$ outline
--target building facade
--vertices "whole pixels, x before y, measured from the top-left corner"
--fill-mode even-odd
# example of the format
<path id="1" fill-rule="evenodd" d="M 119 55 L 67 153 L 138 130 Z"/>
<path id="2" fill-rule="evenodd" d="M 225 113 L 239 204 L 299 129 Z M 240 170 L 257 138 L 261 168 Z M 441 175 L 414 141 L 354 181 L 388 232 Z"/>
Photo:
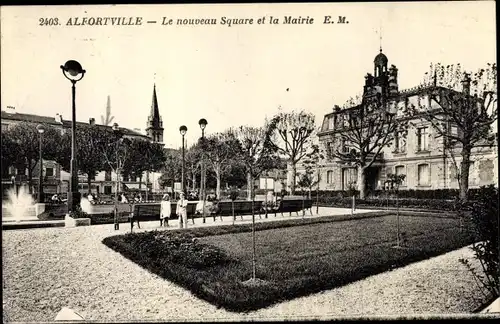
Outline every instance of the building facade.
<path id="1" fill-rule="evenodd" d="M 374 97 L 386 98 L 386 106 L 398 118 L 410 118 L 405 132 L 394 134 L 394 141 L 383 149 L 374 159 L 372 166 L 366 170 L 365 184 L 368 191 L 383 189 L 388 174 L 406 175 L 405 180 L 400 189 L 458 189 L 457 173 L 460 167 L 460 147 L 456 146 L 452 151 L 454 158 L 451 157 L 450 150 L 446 148 L 444 140 L 426 119 L 410 117 L 407 113 L 410 109 L 438 109 L 440 104 L 430 94 L 430 89 L 436 89 L 435 85 L 421 86 L 402 91 L 398 90 L 398 69 L 393 65 L 388 68 L 388 59 L 381 51 L 374 59 L 374 74 L 366 74 L 362 102 L 366 102 Z M 318 137 L 320 145 L 326 153 L 320 171 L 320 182 L 319 186 L 321 190 L 347 190 L 351 188 L 359 188 L 359 172 L 358 168 L 331 155 L 332 150 L 340 150 L 347 153 L 354 148 L 340 138 L 349 126 L 349 111 L 362 107 L 361 102 L 350 106 L 343 109 L 336 107 L 334 111 L 325 115 Z M 498 142 L 494 146 L 475 148 L 472 153 L 472 163 L 470 167 L 469 188 L 492 184 L 498 186 Z M 457 132 L 457 126 L 450 126 L 450 132 Z M 493 126 L 493 133 L 497 133 L 496 122 Z M 382 121 L 384 112 L 378 112 Z"/>
<path id="2" fill-rule="evenodd" d="M 1 111 L 1 122 L 2 132 L 18 123 L 24 122 L 49 125 L 61 130 L 61 133 L 71 132 L 71 120 L 64 120 L 62 116 L 58 114 L 54 117 L 20 113 L 16 112 L 14 108 L 10 107 Z M 71 176 L 69 172 L 64 171 L 61 166 L 54 161 L 47 160 L 43 160 L 43 183 L 44 193 L 48 194 L 55 193 L 67 193 Z M 154 85 L 153 94 L 153 99 L 148 120 L 148 125 L 146 131 L 146 135 L 131 129 L 119 127 L 124 137 L 144 139 L 159 143 L 163 142 L 163 128 L 157 100 L 156 89 Z M 160 186 L 158 181 L 160 177 L 161 173 L 149 173 L 135 179 L 120 177 L 120 181 L 122 185 L 121 190 L 135 189 L 146 190 L 146 188 L 153 192 L 160 191 Z M 109 172 L 101 171 L 92 179 L 90 191 L 94 193 L 109 195 L 114 193 L 116 190 L 117 175 L 113 172 Z M 20 168 L 16 168 L 12 166 L 2 166 L 2 187 L 7 187 L 14 184 L 18 186 L 26 186 L 28 180 L 27 173 L 27 169 Z M 80 193 L 85 193 L 89 192 L 87 175 L 78 174 Z M 34 168 L 32 180 L 32 186 L 37 186 L 39 182 L 39 166 L 38 163 Z M 89 118 L 89 123 L 77 122 L 77 126 L 89 126 L 94 125 L 98 127 L 109 128 L 113 126 L 103 125 L 95 125 L 95 118 Z"/>

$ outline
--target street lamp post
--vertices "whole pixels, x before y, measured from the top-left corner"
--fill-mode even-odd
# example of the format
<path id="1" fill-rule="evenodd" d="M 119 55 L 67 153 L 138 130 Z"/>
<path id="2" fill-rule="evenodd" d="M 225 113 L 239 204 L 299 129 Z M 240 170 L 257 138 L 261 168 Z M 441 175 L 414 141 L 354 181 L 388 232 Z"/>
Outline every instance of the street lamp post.
<path id="1" fill-rule="evenodd" d="M 36 127 L 39 134 L 40 134 L 39 141 L 39 173 L 38 194 L 38 203 L 42 203 L 44 202 L 43 183 L 43 160 L 42 153 L 43 143 L 42 145 L 43 139 L 43 134 L 45 130 L 44 126 L 40 124 Z"/>
<path id="2" fill-rule="evenodd" d="M 76 149 L 76 106 L 75 104 L 76 82 L 80 81 L 84 76 L 86 72 L 82 67 L 80 63 L 74 60 L 68 60 L 65 64 L 60 66 L 64 75 L 72 84 L 72 128 L 71 126 L 72 133 L 71 158 L 70 171 L 71 175 L 70 182 L 70 192 L 68 196 L 68 213 L 71 214 L 76 211 L 76 207 L 80 201 L 80 194 L 78 188 L 77 160 Z"/>
<path id="3" fill-rule="evenodd" d="M 181 190 L 186 196 L 185 183 L 185 142 L 184 137 L 187 131 L 187 127 L 185 125 L 181 125 L 179 129 L 180 133 L 182 136 L 182 158 L 181 177 Z"/>
<path id="4" fill-rule="evenodd" d="M 203 223 L 207 222 L 206 221 L 205 209 L 206 191 L 206 180 L 205 159 L 205 155 L 204 150 L 202 150 L 202 156 L 201 172 L 201 176 L 200 193 L 202 197 L 202 209 Z M 202 145 L 202 149 L 203 149 L 204 142 L 205 138 L 204 137 L 204 128 L 205 130 L 207 124 L 207 120 L 203 118 L 199 120 L 199 125 L 202 131 L 202 142 L 201 140 Z"/>
<path id="5" fill-rule="evenodd" d="M 121 136 L 121 135 L 118 124 L 114 123 L 112 127 L 113 133 L 115 134 L 116 138 L 115 146 L 115 150 L 116 168 L 115 166 L 116 180 L 115 197 L 114 206 L 114 230 L 119 230 L 118 213 L 118 193 L 120 186 L 120 177 L 119 158 L 118 153 Z"/>

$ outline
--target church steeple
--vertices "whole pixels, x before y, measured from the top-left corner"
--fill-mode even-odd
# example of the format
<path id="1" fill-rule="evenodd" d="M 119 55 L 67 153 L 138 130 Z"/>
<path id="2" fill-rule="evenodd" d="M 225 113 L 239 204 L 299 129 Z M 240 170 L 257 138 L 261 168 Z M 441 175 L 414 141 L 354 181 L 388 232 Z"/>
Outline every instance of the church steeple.
<path id="1" fill-rule="evenodd" d="M 161 117 L 159 113 L 159 109 L 156 91 L 156 84 L 154 84 L 152 102 L 150 111 L 150 115 L 148 116 L 147 129 L 146 127 L 147 134 L 153 142 L 163 142 L 163 125 Z"/>

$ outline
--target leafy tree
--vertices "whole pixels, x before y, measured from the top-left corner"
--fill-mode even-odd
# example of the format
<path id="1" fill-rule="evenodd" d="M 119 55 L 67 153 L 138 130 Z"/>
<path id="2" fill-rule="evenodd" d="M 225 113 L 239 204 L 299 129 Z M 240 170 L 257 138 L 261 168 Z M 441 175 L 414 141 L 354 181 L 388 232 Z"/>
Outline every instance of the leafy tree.
<path id="1" fill-rule="evenodd" d="M 16 166 L 17 158 L 18 157 L 17 150 L 18 152 L 17 144 L 9 135 L 2 131 L 1 136 L 1 158 L 2 174 L 4 175 L 8 173 L 8 168 L 11 166 Z"/>
<path id="2" fill-rule="evenodd" d="M 151 142 L 148 140 L 144 139 L 132 138 L 130 144 L 130 158 L 125 163 L 123 169 L 123 174 L 129 176 L 138 177 L 142 178 L 143 172 L 155 172 L 163 169 L 166 161 L 166 153 L 162 145 L 158 143 Z"/>
<path id="3" fill-rule="evenodd" d="M 438 138 L 443 138 L 445 151 L 451 158 L 457 170 L 457 178 L 459 185 L 460 193 L 459 198 L 464 201 L 468 199 L 469 171 L 473 153 L 486 147 L 497 145 L 495 136 L 491 130 L 491 125 L 497 120 L 497 67 L 494 62 L 472 74 L 462 72 L 460 64 L 444 66 L 440 64 L 431 67 L 431 73 L 432 77 L 429 89 L 425 94 L 429 96 L 431 101 L 438 104 L 429 107 L 424 103 L 428 100 L 419 100 L 419 106 L 412 105 L 410 111 L 412 116 L 422 118 L 431 124 Z M 460 155 L 460 167 L 458 167 L 456 152 Z"/>
<path id="4" fill-rule="evenodd" d="M 241 188 L 247 184 L 246 168 L 244 163 L 240 161 L 236 160 L 237 161 L 232 161 L 229 172 L 227 173 L 226 180 L 228 186 L 231 187 Z"/>
<path id="5" fill-rule="evenodd" d="M 106 169 L 105 161 L 102 154 L 109 142 L 112 140 L 113 134 L 107 129 L 97 125 L 77 125 L 76 130 L 76 144 L 77 166 L 79 173 L 87 175 L 87 181 L 89 194 L 91 190 L 91 183 L 97 173 Z M 64 171 L 70 172 L 71 148 L 71 132 L 65 132 L 59 146 L 59 153 L 56 160 L 62 167 Z"/>
<path id="6" fill-rule="evenodd" d="M 2 140 L 6 139 L 6 144 L 11 146 L 4 149 L 10 150 L 15 148 L 15 157 L 9 156 L 16 159 L 11 162 L 18 167 L 26 167 L 28 172 L 28 177 L 29 193 L 33 192 L 32 184 L 33 172 L 39 161 L 39 145 L 40 135 L 38 132 L 36 124 L 28 122 L 21 122 L 10 126 L 7 130 L 2 132 Z M 42 157 L 46 160 L 54 160 L 58 152 L 58 147 L 61 140 L 60 130 L 48 124 L 43 124 L 45 131 L 43 135 L 43 142 Z"/>
<path id="7" fill-rule="evenodd" d="M 181 180 L 182 158 L 180 150 L 169 150 L 166 152 L 164 168 L 163 174 L 160 177 L 160 184 L 163 188 L 174 185 L 174 182 L 180 182 Z"/>
<path id="8" fill-rule="evenodd" d="M 500 297 L 500 247 L 498 207 L 498 199 L 499 195 L 498 188 L 492 185 L 485 187 L 481 187 L 477 201 L 473 202 L 457 201 L 463 210 L 467 210 L 468 218 L 470 223 L 471 235 L 475 238 L 471 248 L 474 253 L 474 257 L 479 261 L 481 267 L 479 271 L 466 259 L 460 259 L 461 262 L 466 265 L 482 287 L 494 298 Z"/>
<path id="9" fill-rule="evenodd" d="M 313 114 L 301 111 L 299 112 L 280 112 L 272 118 L 269 124 L 269 143 L 271 147 L 286 158 L 291 174 L 289 186 L 292 194 L 296 193 L 295 192 L 297 168 L 297 164 L 307 155 L 313 133 L 315 129 L 315 118 Z"/>

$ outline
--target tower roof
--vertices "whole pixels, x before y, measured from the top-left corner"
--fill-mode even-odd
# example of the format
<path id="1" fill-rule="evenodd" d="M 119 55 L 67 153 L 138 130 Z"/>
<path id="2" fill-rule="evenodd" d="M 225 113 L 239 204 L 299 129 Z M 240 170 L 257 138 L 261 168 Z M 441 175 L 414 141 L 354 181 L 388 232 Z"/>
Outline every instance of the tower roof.
<path id="1" fill-rule="evenodd" d="M 157 98 L 156 91 L 156 85 L 154 84 L 153 94 L 152 98 L 152 102 L 149 119 L 155 122 L 158 121 L 159 123 L 160 119 L 160 116 L 159 111 Z"/>
<path id="2" fill-rule="evenodd" d="M 375 57 L 374 61 L 375 65 L 386 65 L 388 63 L 388 59 L 385 54 L 382 53 L 382 49 L 380 49 L 380 53 Z"/>

